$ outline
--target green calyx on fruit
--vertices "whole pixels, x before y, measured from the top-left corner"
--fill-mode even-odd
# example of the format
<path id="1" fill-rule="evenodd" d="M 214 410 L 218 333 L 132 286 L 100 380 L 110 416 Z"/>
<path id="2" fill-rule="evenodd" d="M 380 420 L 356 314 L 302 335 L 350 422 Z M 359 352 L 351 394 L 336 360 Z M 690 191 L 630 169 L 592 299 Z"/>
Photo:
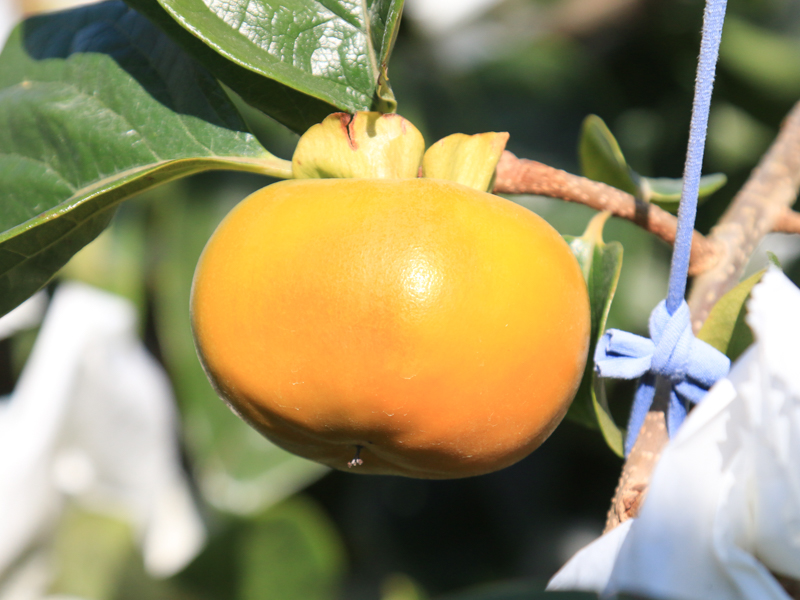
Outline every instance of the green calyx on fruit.
<path id="1" fill-rule="evenodd" d="M 359 112 L 353 115 L 345 113 L 335 113 L 329 116 L 321 123 L 312 127 L 300 138 L 292 159 L 292 171 L 295 179 L 331 178 L 375 178 L 400 179 L 417 177 L 424 152 L 424 139 L 415 126 L 399 115 L 374 112 Z"/>
<path id="2" fill-rule="evenodd" d="M 459 183 L 480 191 L 492 192 L 496 167 L 508 141 L 509 134 L 505 132 L 488 132 L 483 134 L 469 135 L 458 133 L 443 138 L 432 145 L 425 153 L 422 164 L 422 177 L 442 179 Z"/>
<path id="3" fill-rule="evenodd" d="M 496 167 L 509 137 L 508 133 L 491 132 L 473 135 L 454 134 L 437 141 L 426 152 L 423 137 L 413 124 L 399 115 L 374 112 L 358 112 L 352 115 L 345 113 L 333 113 L 321 123 L 312 127 L 300 138 L 292 160 L 292 171 L 294 179 L 333 178 L 360 178 L 401 179 L 423 177 L 451 181 L 482 191 L 492 191 Z"/>

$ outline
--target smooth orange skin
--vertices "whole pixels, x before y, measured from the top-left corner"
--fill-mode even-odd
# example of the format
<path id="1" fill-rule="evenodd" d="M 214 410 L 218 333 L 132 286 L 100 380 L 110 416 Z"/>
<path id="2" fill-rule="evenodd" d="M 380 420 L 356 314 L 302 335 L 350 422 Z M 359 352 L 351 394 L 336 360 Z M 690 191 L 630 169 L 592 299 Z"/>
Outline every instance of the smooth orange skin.
<path id="1" fill-rule="evenodd" d="M 442 180 L 329 179 L 276 182 L 248 197 L 230 212 L 210 239 L 197 265 L 192 294 L 192 315 L 197 351 L 214 387 L 233 410 L 273 442 L 291 452 L 345 471 L 358 446 L 363 464 L 351 471 L 428 478 L 457 478 L 490 472 L 513 464 L 538 447 L 562 420 L 583 375 L 589 342 L 590 316 L 586 285 L 574 256 L 560 235 L 537 215 L 507 200 Z"/>

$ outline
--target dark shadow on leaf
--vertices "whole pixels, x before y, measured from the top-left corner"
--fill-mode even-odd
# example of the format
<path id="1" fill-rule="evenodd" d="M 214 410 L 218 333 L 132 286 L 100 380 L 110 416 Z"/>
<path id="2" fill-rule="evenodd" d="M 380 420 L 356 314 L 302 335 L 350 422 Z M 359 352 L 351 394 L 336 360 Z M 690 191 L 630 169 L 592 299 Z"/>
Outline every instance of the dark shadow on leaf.
<path id="1" fill-rule="evenodd" d="M 213 76 L 145 17 L 118 0 L 113 0 L 65 11 L 38 16 L 28 19 L 23 25 L 23 43 L 28 55 L 37 60 L 68 60 L 71 56 L 81 53 L 105 54 L 110 57 L 154 99 L 176 113 L 192 116 L 233 131 L 246 132 L 246 126 Z"/>

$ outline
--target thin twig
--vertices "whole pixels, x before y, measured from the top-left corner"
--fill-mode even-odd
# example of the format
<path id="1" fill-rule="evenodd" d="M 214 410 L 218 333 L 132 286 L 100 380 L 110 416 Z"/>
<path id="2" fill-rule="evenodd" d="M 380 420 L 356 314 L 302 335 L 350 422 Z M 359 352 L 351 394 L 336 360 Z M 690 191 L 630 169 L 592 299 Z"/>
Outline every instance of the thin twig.
<path id="1" fill-rule="evenodd" d="M 773 228 L 772 232 L 794 234 L 800 233 L 800 213 L 789 208 L 786 208 L 779 216 Z"/>
<path id="2" fill-rule="evenodd" d="M 600 211 L 606 210 L 618 217 L 630 220 L 670 244 L 674 243 L 678 220 L 671 214 L 657 206 L 643 202 L 631 195 L 613 187 L 551 167 L 535 161 L 519 158 L 505 150 L 497 167 L 497 174 L 494 189 L 495 193 L 540 195 L 583 204 Z M 715 264 L 718 258 L 718 251 L 713 243 L 695 231 L 693 236 L 690 269 L 690 274 L 697 274 L 709 269 Z"/>
<path id="3" fill-rule="evenodd" d="M 736 196 L 726 212 L 706 239 L 722 250 L 718 263 L 695 278 L 688 300 L 692 312 L 693 328 L 698 330 L 716 301 L 738 282 L 751 254 L 766 233 L 775 230 L 776 225 L 784 219 L 788 208 L 794 203 L 800 189 L 800 102 L 789 113 L 771 149 L 765 154 L 745 185 Z M 649 413 L 635 445 L 625 463 L 607 520 L 606 531 L 637 515 L 646 494 L 653 469 L 667 442 L 664 410 L 654 404 L 654 410 Z"/>

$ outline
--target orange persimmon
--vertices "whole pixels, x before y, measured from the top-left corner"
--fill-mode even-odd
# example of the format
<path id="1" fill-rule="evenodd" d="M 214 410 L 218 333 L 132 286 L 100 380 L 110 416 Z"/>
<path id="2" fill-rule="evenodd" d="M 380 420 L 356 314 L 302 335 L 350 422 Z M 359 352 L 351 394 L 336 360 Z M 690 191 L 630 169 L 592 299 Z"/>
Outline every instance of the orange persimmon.
<path id="1" fill-rule="evenodd" d="M 510 201 L 447 181 L 421 178 L 292 180 L 267 186 L 241 202 L 221 223 L 204 250 L 196 269 L 191 306 L 197 352 L 216 390 L 234 411 L 269 439 L 289 451 L 341 470 L 357 464 L 353 472 L 391 474 L 425 478 L 454 478 L 486 473 L 511 465 L 538 447 L 561 421 L 581 381 L 589 347 L 590 315 L 586 285 L 578 264 L 562 237 L 543 219 Z"/>

